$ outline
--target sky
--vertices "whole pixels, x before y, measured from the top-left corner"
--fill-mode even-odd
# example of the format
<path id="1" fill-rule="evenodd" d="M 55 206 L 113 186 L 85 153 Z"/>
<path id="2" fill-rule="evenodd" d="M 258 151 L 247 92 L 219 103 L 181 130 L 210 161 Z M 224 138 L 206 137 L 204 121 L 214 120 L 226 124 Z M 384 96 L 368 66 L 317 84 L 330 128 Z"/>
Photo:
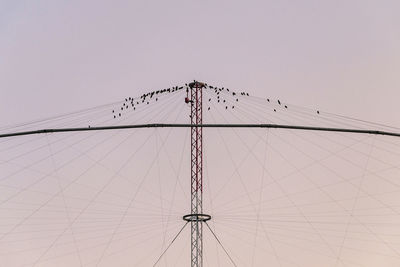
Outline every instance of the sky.
<path id="1" fill-rule="evenodd" d="M 400 2 L 387 0 L 315 1 L 191 1 L 16 1 L 0 0 L 0 129 L 10 126 L 111 103 L 81 117 L 77 115 L 33 127 L 132 122 L 161 122 L 165 120 L 188 119 L 189 108 L 183 105 L 184 91 L 161 97 L 153 109 L 137 106 L 138 113 L 126 113 L 116 122 L 112 120 L 111 108 L 117 110 L 125 98 L 197 80 L 213 85 L 250 93 L 250 98 L 239 97 L 239 103 L 228 93 L 220 93 L 228 102 L 236 105 L 227 116 L 212 90 L 206 93 L 212 112 L 205 114 L 205 122 L 236 121 L 295 123 L 328 123 L 324 126 L 356 126 L 372 128 L 376 125 L 346 120 L 340 121 L 332 113 L 389 125 L 393 131 L 400 127 L 399 107 L 400 87 Z M 400 209 L 400 202 L 397 178 L 400 171 L 397 139 L 357 135 L 315 134 L 257 130 L 232 132 L 224 129 L 206 132 L 205 205 L 214 218 L 210 223 L 239 266 L 330 266 L 397 266 L 400 262 Z M 150 266 L 182 226 L 181 216 L 187 205 L 189 162 L 188 131 L 160 129 L 129 133 L 67 134 L 26 137 L 0 142 L 1 193 L 0 256 L 11 266 L 110 266 L 116 262 L 123 266 Z M 187 266 L 189 227 L 161 262 L 161 266 Z M 207 244 L 206 266 L 230 266 L 229 260 L 215 241 Z M 289 106 L 288 110 L 276 103 L 277 98 Z M 90 221 L 94 232 L 84 232 Z M 329 212 L 325 218 L 316 216 L 323 211 Z M 213 239 L 210 233 L 205 231 L 205 240 Z M 152 225 L 154 218 L 161 220 L 159 225 Z M 38 206 L 40 212 L 27 213 Z M 271 99 L 271 106 L 265 106 L 267 98 Z M 321 117 L 316 117 L 316 110 L 321 110 Z"/>
<path id="2" fill-rule="evenodd" d="M 246 90 L 257 96 L 281 98 L 291 103 L 399 126 L 400 122 L 397 115 L 400 59 L 400 19 L 397 14 L 400 7 L 398 1 L 188 1 L 4 1 L 0 2 L 0 86 L 1 94 L 0 113 L 2 125 L 22 122 L 115 101 L 124 97 L 197 79 L 212 84 Z"/>

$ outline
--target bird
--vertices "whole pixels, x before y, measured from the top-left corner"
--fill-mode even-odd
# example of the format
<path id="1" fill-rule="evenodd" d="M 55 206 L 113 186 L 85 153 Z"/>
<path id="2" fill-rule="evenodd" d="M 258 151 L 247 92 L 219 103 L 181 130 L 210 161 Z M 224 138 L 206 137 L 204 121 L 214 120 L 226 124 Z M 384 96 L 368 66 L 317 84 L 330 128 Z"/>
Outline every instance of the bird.
<path id="1" fill-rule="evenodd" d="M 320 114 L 319 110 L 317 110 L 317 114 Z"/>
<path id="2" fill-rule="evenodd" d="M 114 120 L 116 118 L 115 114 L 114 116 Z"/>
<path id="3" fill-rule="evenodd" d="M 226 110 L 228 108 L 226 105 Z"/>
<path id="4" fill-rule="evenodd" d="M 123 107 L 121 107 L 121 110 L 123 110 Z"/>
<path id="5" fill-rule="evenodd" d="M 278 104 L 281 105 L 280 99 L 279 101 L 278 99 Z"/>
<path id="6" fill-rule="evenodd" d="M 287 105 L 283 106 L 287 109 L 288 108 Z"/>
<path id="7" fill-rule="evenodd" d="M 276 109 L 274 109 L 274 112 L 276 112 Z"/>
<path id="8" fill-rule="evenodd" d="M 121 113 L 119 113 L 119 116 L 121 116 Z"/>
<path id="9" fill-rule="evenodd" d="M 232 109 L 234 109 L 234 106 L 232 106 Z"/>
<path id="10" fill-rule="evenodd" d="M 267 98 L 267 102 L 270 102 L 269 98 L 268 100 Z"/>
<path id="11" fill-rule="evenodd" d="M 114 113 L 114 110 L 112 110 L 112 113 Z"/>
<path id="12" fill-rule="evenodd" d="M 210 107 L 208 107 L 208 110 L 210 110 Z"/>
<path id="13" fill-rule="evenodd" d="M 238 99 L 236 99 L 236 102 L 238 102 Z"/>

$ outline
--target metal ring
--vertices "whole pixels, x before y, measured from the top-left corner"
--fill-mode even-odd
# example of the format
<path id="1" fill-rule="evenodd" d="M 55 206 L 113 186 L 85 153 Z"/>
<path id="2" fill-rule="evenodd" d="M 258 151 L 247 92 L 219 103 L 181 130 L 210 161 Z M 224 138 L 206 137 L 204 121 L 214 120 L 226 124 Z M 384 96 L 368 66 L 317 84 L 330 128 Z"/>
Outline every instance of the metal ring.
<path id="1" fill-rule="evenodd" d="M 211 219 L 211 216 L 206 214 L 190 214 L 183 216 L 183 220 L 184 220 L 188 222 L 196 222 L 200 221 L 201 222 L 205 222 Z"/>

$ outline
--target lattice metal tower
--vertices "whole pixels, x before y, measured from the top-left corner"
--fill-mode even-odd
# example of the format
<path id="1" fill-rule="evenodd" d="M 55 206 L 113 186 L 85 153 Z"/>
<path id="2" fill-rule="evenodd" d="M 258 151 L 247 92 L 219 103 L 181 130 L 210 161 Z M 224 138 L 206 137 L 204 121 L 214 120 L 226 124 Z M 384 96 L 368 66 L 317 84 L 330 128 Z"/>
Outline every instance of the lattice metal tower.
<path id="1" fill-rule="evenodd" d="M 202 127 L 196 127 L 202 124 L 202 89 L 206 86 L 202 83 L 196 81 L 189 84 L 190 92 L 190 101 L 188 95 L 185 101 L 191 105 L 191 154 L 191 214 L 183 216 L 183 219 L 191 223 L 191 267 L 203 267 L 203 240 L 202 236 L 203 232 L 203 222 L 211 219 L 211 216 L 203 214 L 202 200 L 203 184 L 203 148 Z"/>

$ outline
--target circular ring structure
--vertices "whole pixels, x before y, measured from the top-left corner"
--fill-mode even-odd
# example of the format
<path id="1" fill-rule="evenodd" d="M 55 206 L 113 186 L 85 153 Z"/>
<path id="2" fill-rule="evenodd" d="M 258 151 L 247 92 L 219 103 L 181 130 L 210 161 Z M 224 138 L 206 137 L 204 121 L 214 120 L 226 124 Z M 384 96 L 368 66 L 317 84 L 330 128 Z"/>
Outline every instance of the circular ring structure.
<path id="1" fill-rule="evenodd" d="M 183 215 L 183 220 L 187 221 L 188 222 L 205 222 L 211 219 L 211 216 L 206 214 L 189 214 L 184 216 Z"/>

